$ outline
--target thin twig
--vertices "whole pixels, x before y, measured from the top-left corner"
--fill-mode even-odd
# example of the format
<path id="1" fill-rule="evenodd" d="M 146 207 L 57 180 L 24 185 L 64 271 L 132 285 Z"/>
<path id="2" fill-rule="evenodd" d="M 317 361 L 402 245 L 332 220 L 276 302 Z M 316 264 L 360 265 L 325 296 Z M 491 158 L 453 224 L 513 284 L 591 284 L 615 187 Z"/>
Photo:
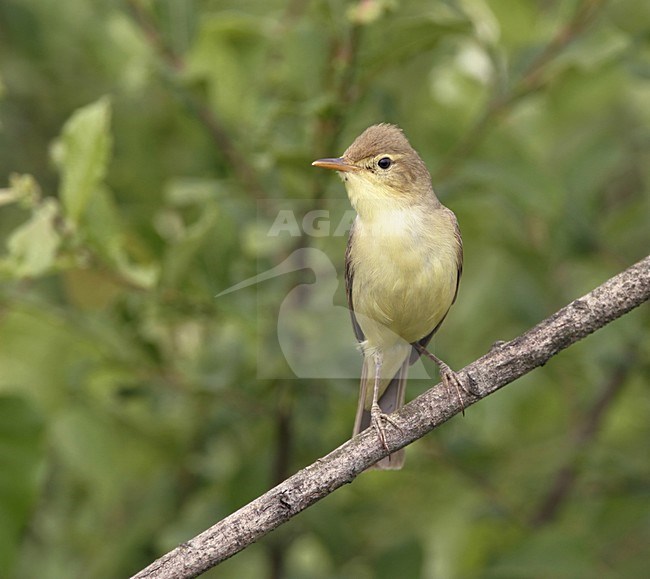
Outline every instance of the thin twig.
<path id="1" fill-rule="evenodd" d="M 178 74 L 185 68 L 185 64 L 181 56 L 175 53 L 165 41 L 150 13 L 143 8 L 140 0 L 126 0 L 134 20 L 143 32 L 144 37 L 169 71 L 164 76 L 182 101 L 203 126 L 239 181 L 254 199 L 262 199 L 267 197 L 266 191 L 257 175 L 257 171 L 248 161 L 245 155 L 241 153 L 230 133 L 214 111 L 192 93 L 181 86 L 176 80 Z"/>
<path id="2" fill-rule="evenodd" d="M 536 511 L 530 520 L 532 526 L 538 527 L 554 520 L 570 495 L 579 476 L 581 459 L 595 440 L 607 415 L 606 410 L 610 408 L 617 395 L 622 389 L 630 372 L 636 361 L 636 356 L 630 354 L 624 362 L 615 369 L 593 406 L 578 426 L 573 436 L 573 442 L 570 456 L 558 471 L 547 493 Z"/>
<path id="3" fill-rule="evenodd" d="M 444 388 L 433 387 L 391 416 L 399 428 L 386 430 L 386 449 L 371 428 L 363 432 L 192 539 L 165 555 L 137 574 L 133 578 L 179 579 L 195 577 L 237 553 L 345 484 L 352 482 L 359 474 L 382 458 L 420 438 L 461 411 L 463 406 L 455 395 L 449 395 Z M 491 350 L 484 356 L 457 373 L 460 379 L 471 385 L 471 391 L 476 393 L 465 400 L 464 406 L 468 407 L 546 362 L 557 353 L 640 305 L 650 298 L 650 255 L 609 280 L 583 297 L 572 302 L 524 334 Z"/>
<path id="4" fill-rule="evenodd" d="M 148 43 L 165 63 L 172 69 L 177 72 L 181 72 L 184 68 L 184 63 L 180 56 L 176 54 L 168 44 L 164 40 L 153 19 L 150 14 L 143 6 L 141 0 L 126 0 L 126 3 L 135 21 L 144 34 Z"/>
<path id="5" fill-rule="evenodd" d="M 335 38 L 331 43 L 323 80 L 324 91 L 332 95 L 332 108 L 327 110 L 324 114 L 316 118 L 314 146 L 312 155 L 314 159 L 324 155 L 329 156 L 337 155 L 336 147 L 341 133 L 345 125 L 354 103 L 359 97 L 357 70 L 359 50 L 362 33 L 362 25 L 352 24 L 346 34 Z M 313 199 L 321 199 L 325 192 L 325 188 L 320 184 L 325 176 L 315 173 Z"/>
<path id="6" fill-rule="evenodd" d="M 584 0 L 577 8 L 571 20 L 558 31 L 536 58 L 531 61 L 519 79 L 510 90 L 502 93 L 495 87 L 493 96 L 489 100 L 482 113 L 470 127 L 448 155 L 446 160 L 438 169 L 433 176 L 434 183 L 438 183 L 447 179 L 454 171 L 459 161 L 466 158 L 480 143 L 487 134 L 492 125 L 492 121 L 525 96 L 543 88 L 548 82 L 544 77 L 548 64 L 554 60 L 563 50 L 583 32 L 592 21 L 606 0 Z"/>

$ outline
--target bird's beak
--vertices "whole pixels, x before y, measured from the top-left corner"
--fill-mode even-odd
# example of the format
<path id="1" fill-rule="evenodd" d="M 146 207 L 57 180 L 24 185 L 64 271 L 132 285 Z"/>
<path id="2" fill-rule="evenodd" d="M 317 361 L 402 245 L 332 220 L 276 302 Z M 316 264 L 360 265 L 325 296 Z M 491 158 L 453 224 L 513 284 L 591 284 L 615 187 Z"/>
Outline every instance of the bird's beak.
<path id="1" fill-rule="evenodd" d="M 356 166 L 349 163 L 343 158 L 326 158 L 317 160 L 312 162 L 312 166 L 324 168 L 342 172 L 346 172 L 357 171 L 359 168 Z"/>

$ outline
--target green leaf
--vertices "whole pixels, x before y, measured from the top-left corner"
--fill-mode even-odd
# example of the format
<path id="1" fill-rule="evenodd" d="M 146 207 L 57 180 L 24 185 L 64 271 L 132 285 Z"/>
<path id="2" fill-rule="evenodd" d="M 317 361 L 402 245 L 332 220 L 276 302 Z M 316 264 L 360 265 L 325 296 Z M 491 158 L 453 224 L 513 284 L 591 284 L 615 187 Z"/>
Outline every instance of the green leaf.
<path id="1" fill-rule="evenodd" d="M 58 204 L 52 199 L 48 199 L 35 210 L 31 218 L 25 223 L 16 229 L 9 238 L 7 244 L 10 254 L 9 260 L 4 264 L 12 277 L 36 276 L 44 274 L 53 266 L 60 243 L 60 237 L 55 227 L 55 221 L 59 214 Z"/>
<path id="2" fill-rule="evenodd" d="M 236 13 L 223 14 L 213 17 L 206 17 L 202 21 L 194 48 L 188 53 L 185 73 L 189 81 L 205 83 L 210 102 L 229 126 L 237 126 L 242 123 L 257 122 L 260 91 L 259 85 L 262 77 L 259 72 L 262 66 L 266 38 L 265 26 L 260 26 L 258 21 L 247 15 Z"/>
<path id="3" fill-rule="evenodd" d="M 129 251 L 129 246 L 135 245 L 134 240 L 129 240 L 123 230 L 121 217 L 109 190 L 104 187 L 97 187 L 92 204 L 85 213 L 86 233 L 90 247 L 126 281 L 138 287 L 147 288 L 152 287 L 158 278 L 158 269 L 156 265 L 139 264 L 134 262 Z"/>
<path id="4" fill-rule="evenodd" d="M 167 286 L 174 286 L 185 279 L 198 251 L 202 248 L 215 225 L 219 214 L 214 205 L 207 205 L 201 217 L 184 231 L 181 237 L 169 246 L 163 265 L 163 284 Z"/>
<path id="5" fill-rule="evenodd" d="M 110 127 L 111 105 L 108 97 L 103 97 L 95 102 L 76 111 L 64 125 L 61 136 L 52 146 L 52 156 L 61 174 L 60 195 L 67 216 L 73 223 L 78 223 L 91 197 L 105 177 L 107 166 L 110 159 L 111 142 Z"/>
<path id="6" fill-rule="evenodd" d="M 10 187 L 6 189 L 0 189 L 0 206 L 12 203 L 19 202 L 24 208 L 31 209 L 38 203 L 41 197 L 41 191 L 39 186 L 33 176 L 26 174 L 20 174 L 14 173 L 9 177 Z"/>

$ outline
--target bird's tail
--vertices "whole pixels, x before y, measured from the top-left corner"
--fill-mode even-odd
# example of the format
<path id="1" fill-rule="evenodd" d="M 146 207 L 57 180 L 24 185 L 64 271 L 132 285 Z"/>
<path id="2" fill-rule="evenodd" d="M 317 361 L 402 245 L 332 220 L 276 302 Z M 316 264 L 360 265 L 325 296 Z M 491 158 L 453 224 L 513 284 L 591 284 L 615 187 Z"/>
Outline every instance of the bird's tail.
<path id="1" fill-rule="evenodd" d="M 372 356 L 366 356 L 363 363 L 360 387 L 359 399 L 354 428 L 353 436 L 363 431 L 371 425 L 370 405 L 374 387 L 374 362 Z M 379 406 L 384 414 L 391 414 L 403 406 L 409 365 L 409 356 L 407 356 L 385 388 L 380 388 Z M 383 470 L 396 470 L 402 468 L 405 458 L 405 449 L 400 449 L 375 464 L 372 468 Z"/>

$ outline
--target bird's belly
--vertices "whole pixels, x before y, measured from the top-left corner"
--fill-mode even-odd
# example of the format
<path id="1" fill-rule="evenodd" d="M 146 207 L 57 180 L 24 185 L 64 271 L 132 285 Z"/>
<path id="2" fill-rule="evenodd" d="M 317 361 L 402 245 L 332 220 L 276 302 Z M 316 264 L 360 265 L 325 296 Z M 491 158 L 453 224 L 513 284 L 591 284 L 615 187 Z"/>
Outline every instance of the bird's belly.
<path id="1" fill-rule="evenodd" d="M 353 303 L 361 327 L 369 343 L 381 347 L 400 339 L 410 343 L 417 341 L 429 334 L 445 316 L 454 298 L 457 280 L 457 267 L 455 254 L 426 245 L 409 243 L 406 239 L 402 244 L 393 239 L 384 243 L 358 244 L 354 266 Z"/>

